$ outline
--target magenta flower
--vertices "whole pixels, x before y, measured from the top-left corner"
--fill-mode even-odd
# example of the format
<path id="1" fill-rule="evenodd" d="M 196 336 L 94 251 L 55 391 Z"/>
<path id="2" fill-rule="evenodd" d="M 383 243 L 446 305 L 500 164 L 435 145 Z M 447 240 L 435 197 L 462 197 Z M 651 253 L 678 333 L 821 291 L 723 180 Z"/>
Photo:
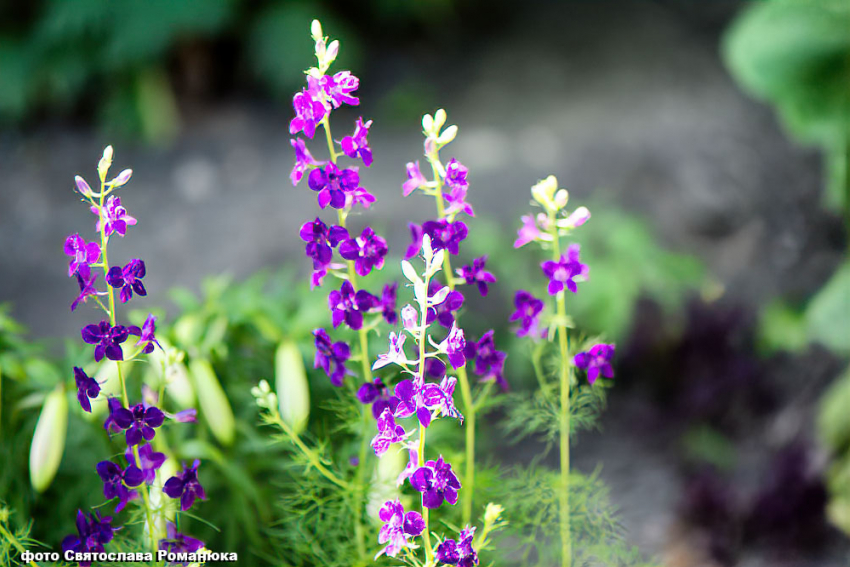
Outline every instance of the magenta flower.
<path id="1" fill-rule="evenodd" d="M 332 384 L 337 387 L 341 386 L 347 371 L 345 363 L 350 357 L 350 348 L 348 344 L 341 341 L 332 343 L 328 333 L 323 329 L 316 329 L 313 333 L 315 337 L 315 343 L 316 351 L 314 361 L 314 368 L 322 368 L 330 379 Z"/>
<path id="2" fill-rule="evenodd" d="M 423 233 L 430 235 L 433 251 L 444 249 L 448 250 L 453 255 L 459 254 L 459 244 L 467 237 L 468 231 L 466 224 L 461 221 L 450 222 L 444 219 L 433 221 L 426 221 L 422 226 Z"/>
<path id="3" fill-rule="evenodd" d="M 101 517 L 98 511 L 88 515 L 88 519 L 79 509 L 76 521 L 77 535 L 66 536 L 62 541 L 63 554 L 68 552 L 79 553 L 105 553 L 104 545 L 112 541 L 116 529 L 111 526 L 112 516 Z M 91 565 L 91 561 L 80 561 L 80 567 L 87 567 Z"/>
<path id="4" fill-rule="evenodd" d="M 383 412 L 383 410 L 389 408 L 393 413 L 398 403 L 398 399 L 390 395 L 387 387 L 378 376 L 371 382 L 367 382 L 361 385 L 357 392 L 357 396 L 360 402 L 364 404 L 371 404 L 373 416 L 376 420 Z"/>
<path id="5" fill-rule="evenodd" d="M 376 198 L 364 188 L 359 186 L 346 193 L 346 207 L 350 208 L 357 204 L 361 205 L 366 209 L 370 208 L 371 204 L 375 202 Z"/>
<path id="6" fill-rule="evenodd" d="M 314 137 L 316 128 L 325 116 L 327 112 L 325 105 L 321 100 L 323 96 L 321 88 L 316 79 L 308 76 L 308 88 L 294 95 L 293 100 L 293 106 L 296 116 L 290 121 L 290 134 L 294 135 L 302 131 L 310 140 Z"/>
<path id="7" fill-rule="evenodd" d="M 359 330 L 363 324 L 363 314 L 379 304 L 378 298 L 364 290 L 355 291 L 350 282 L 345 280 L 339 290 L 330 291 L 328 302 L 329 308 L 332 312 L 332 322 L 335 329 L 344 321 L 352 330 Z"/>
<path id="8" fill-rule="evenodd" d="M 166 524 L 167 529 L 166 538 L 159 540 L 159 549 L 171 553 L 185 553 L 190 554 L 196 552 L 205 546 L 204 542 L 186 535 L 179 533 L 175 524 L 169 521 Z"/>
<path id="9" fill-rule="evenodd" d="M 359 99 L 350 94 L 359 88 L 359 79 L 348 71 L 341 71 L 331 76 L 325 75 L 321 80 L 321 84 L 324 91 L 330 100 L 333 108 L 338 108 L 343 104 L 347 104 L 353 106 L 359 105 Z"/>
<path id="10" fill-rule="evenodd" d="M 461 531 L 458 540 L 448 539 L 444 540 L 435 550 L 435 558 L 440 564 L 454 565 L 458 567 L 473 567 L 479 565 L 479 559 L 477 553 L 472 546 L 475 531 L 474 527 L 467 527 Z"/>
<path id="11" fill-rule="evenodd" d="M 530 242 L 535 240 L 541 235 L 535 218 L 531 215 L 525 215 L 521 217 L 523 225 L 517 232 L 518 233 L 518 237 L 514 243 L 514 248 L 519 248 Z"/>
<path id="12" fill-rule="evenodd" d="M 574 363 L 577 367 L 587 371 L 587 377 L 589 384 L 593 385 L 600 374 L 607 378 L 613 378 L 613 369 L 611 363 L 615 350 L 615 344 L 595 344 L 589 351 L 577 353 L 574 358 Z"/>
<path id="13" fill-rule="evenodd" d="M 550 279 L 548 290 L 551 295 L 555 295 L 562 291 L 565 287 L 575 294 L 577 291 L 577 286 L 573 278 L 578 277 L 586 277 L 588 272 L 588 266 L 579 262 L 579 258 L 580 248 L 578 244 L 573 244 L 569 247 L 567 255 L 561 255 L 560 260 L 556 262 L 551 260 L 541 263 L 542 272 Z"/>
<path id="14" fill-rule="evenodd" d="M 82 328 L 81 332 L 82 338 L 86 343 L 96 345 L 94 356 L 98 363 L 105 355 L 108 359 L 118 361 L 123 360 L 123 352 L 120 344 L 127 340 L 129 333 L 127 328 L 121 325 L 111 326 L 108 320 L 103 320 L 98 324 L 89 324 Z"/>
<path id="15" fill-rule="evenodd" d="M 155 323 L 156 317 L 150 313 L 140 329 L 138 326 L 132 326 L 128 328 L 129 334 L 140 337 L 135 346 L 140 346 L 144 345 L 142 352 L 145 354 L 150 354 L 154 349 L 154 345 L 158 346 L 161 350 L 162 348 L 155 336 Z"/>
<path id="16" fill-rule="evenodd" d="M 367 140 L 368 131 L 372 124 L 372 119 L 364 124 L 361 117 L 357 120 L 354 132 L 352 136 L 345 136 L 341 141 L 341 147 L 345 155 L 352 159 L 361 158 L 365 166 L 370 166 L 373 160 L 372 153 Z"/>
<path id="17" fill-rule="evenodd" d="M 381 353 L 371 369 L 376 370 L 382 368 L 390 364 L 404 365 L 408 363 L 404 350 L 404 343 L 407 336 L 403 333 L 396 334 L 395 332 L 389 332 L 389 351 L 382 355 Z"/>
<path id="18" fill-rule="evenodd" d="M 420 535 L 425 530 L 425 523 L 421 515 L 415 511 L 404 512 L 404 507 L 397 498 L 395 501 L 387 501 L 381 508 L 379 512 L 379 518 L 384 524 L 380 530 L 378 540 L 380 544 L 387 544 L 375 557 L 375 559 L 385 554 L 389 557 L 395 557 L 402 549 L 411 545 L 411 539 Z"/>
<path id="19" fill-rule="evenodd" d="M 457 492 L 461 487 L 460 483 L 449 464 L 444 462 L 441 455 L 437 461 L 430 460 L 426 462 L 424 466 L 417 469 L 411 477 L 410 481 L 413 488 L 422 493 L 422 506 L 431 509 L 439 508 L 443 501 L 453 505 L 457 502 L 458 496 Z"/>
<path id="20" fill-rule="evenodd" d="M 317 168 L 311 171 L 307 181 L 311 190 L 318 192 L 318 204 L 322 210 L 329 205 L 334 208 L 341 209 L 346 206 L 346 193 L 353 192 L 358 189 L 359 181 L 359 174 L 355 168 L 349 168 L 341 170 L 333 163 L 329 163 L 323 168 Z"/>
<path id="21" fill-rule="evenodd" d="M 487 256 L 485 256 L 474 259 L 472 265 L 465 265 L 457 271 L 458 275 L 462 277 L 467 285 L 477 284 L 478 289 L 482 296 L 488 295 L 488 283 L 492 283 L 496 282 L 495 276 L 490 272 L 485 270 Z"/>
<path id="22" fill-rule="evenodd" d="M 482 377 L 481 381 L 495 380 L 504 390 L 508 390 L 508 385 L 503 375 L 506 353 L 496 350 L 494 339 L 494 331 L 490 330 L 482 336 L 478 342 L 470 341 L 466 341 L 465 355 L 467 360 L 475 360 L 473 368 L 476 374 Z"/>
<path id="23" fill-rule="evenodd" d="M 424 405 L 428 408 L 439 411 L 440 415 L 444 417 L 451 417 L 459 419 L 462 423 L 463 417 L 454 405 L 453 399 L 453 395 L 457 380 L 455 377 L 447 377 L 443 377 L 440 384 L 428 383 L 424 384 L 422 388 L 422 397 Z"/>
<path id="24" fill-rule="evenodd" d="M 87 412 L 91 413 L 91 406 L 90 399 L 96 398 L 100 392 L 100 386 L 96 380 L 90 377 L 84 372 L 82 368 L 74 367 L 73 369 L 75 378 L 75 382 L 77 390 L 77 398 L 83 410 Z"/>
<path id="25" fill-rule="evenodd" d="M 128 490 L 128 487 L 133 488 L 141 485 L 144 481 L 144 476 L 141 470 L 135 466 L 131 464 L 123 471 L 118 465 L 110 461 L 102 461 L 97 464 L 96 468 L 97 472 L 104 484 L 103 489 L 104 497 L 108 500 L 118 497 L 118 503 L 115 509 L 115 513 L 120 512 L 125 506 L 128 501 L 138 497 L 137 491 Z"/>
<path id="26" fill-rule="evenodd" d="M 520 320 L 520 327 L 516 330 L 517 337 L 522 337 L 528 335 L 539 336 L 539 316 L 544 306 L 543 300 L 537 299 L 529 292 L 522 290 L 518 290 L 515 295 L 514 302 L 516 310 L 510 317 L 510 321 Z"/>
<path id="27" fill-rule="evenodd" d="M 451 329 L 448 335 L 439 345 L 440 349 L 447 354 L 450 364 L 456 369 L 466 364 L 466 359 L 464 353 L 466 343 L 463 330 L 457 327 L 456 322 L 453 321 Z"/>
<path id="28" fill-rule="evenodd" d="M 72 258 L 69 264 L 68 275 L 70 277 L 77 273 L 80 267 L 95 263 L 99 260 L 101 252 L 100 246 L 96 242 L 87 243 L 78 233 L 67 237 L 64 244 L 64 253 Z"/>
<path id="29" fill-rule="evenodd" d="M 429 324 L 435 320 L 443 327 L 450 329 L 455 321 L 455 317 L 454 313 L 462 307 L 464 302 L 464 296 L 460 291 L 455 290 L 448 293 L 444 301 L 429 308 L 426 317 L 426 323 Z M 429 292 L 432 296 L 439 291 L 442 287 L 436 280 L 431 280 Z"/>
<path id="30" fill-rule="evenodd" d="M 344 227 L 338 226 L 329 227 L 317 217 L 314 221 L 305 223 L 301 228 L 299 234 L 301 239 L 306 243 L 305 252 L 308 257 L 312 258 L 314 269 L 319 269 L 329 264 L 333 258 L 333 253 L 332 248 L 336 247 L 342 241 L 349 238 L 348 232 Z"/>
<path id="31" fill-rule="evenodd" d="M 388 324 L 394 326 L 398 323 L 398 315 L 396 311 L 397 294 L 398 282 L 392 282 L 392 283 L 385 285 L 382 291 L 382 295 L 380 301 L 380 306 L 383 317 Z"/>
<path id="32" fill-rule="evenodd" d="M 140 296 L 146 296 L 146 290 L 142 281 L 146 273 L 145 265 L 143 261 L 139 259 L 132 259 L 122 268 L 118 266 L 114 266 L 110 268 L 106 276 L 106 281 L 111 287 L 120 289 L 120 299 L 123 304 L 132 298 L 133 292 Z"/>
<path id="33" fill-rule="evenodd" d="M 154 452 L 152 447 L 149 443 L 139 447 L 139 459 L 142 465 L 136 470 L 140 470 L 144 482 L 150 485 L 154 482 L 156 475 L 156 471 L 161 467 L 164 462 L 166 457 L 164 453 Z M 136 466 L 135 457 L 131 447 L 125 451 L 125 457 L 130 464 Z"/>
<path id="34" fill-rule="evenodd" d="M 358 275 L 365 276 L 369 274 L 373 268 L 378 269 L 383 268 L 385 256 L 387 255 L 388 249 L 386 241 L 375 233 L 371 228 L 367 226 L 363 230 L 360 236 L 355 239 L 350 239 L 340 244 L 339 252 L 342 257 L 347 260 L 353 260 L 355 264 L 355 270 Z"/>
<path id="35" fill-rule="evenodd" d="M 389 448 L 394 443 L 398 443 L 403 442 L 407 434 L 402 426 L 396 424 L 392 411 L 387 406 L 377 419 L 377 424 L 378 434 L 371 440 L 371 445 L 374 450 L 377 457 L 381 457 Z"/>
<path id="36" fill-rule="evenodd" d="M 422 426 L 429 427 L 432 419 L 432 415 L 430 411 L 426 406 L 423 394 L 424 381 L 418 376 L 413 379 L 406 379 L 399 382 L 394 389 L 394 395 L 398 399 L 398 403 L 394 411 L 394 417 L 401 419 L 415 415 Z"/>
<path id="37" fill-rule="evenodd" d="M 71 311 L 75 310 L 81 302 L 85 303 L 88 297 L 98 295 L 105 295 L 107 292 L 99 292 L 94 285 L 98 275 L 92 273 L 88 264 L 81 264 L 74 275 L 80 288 L 80 293 L 71 304 Z"/>
<path id="38" fill-rule="evenodd" d="M 137 220 L 133 217 L 127 214 L 126 209 L 122 206 L 120 197 L 113 195 L 108 197 L 107 202 L 101 211 L 99 206 L 93 205 L 90 210 L 99 217 L 95 229 L 99 232 L 103 223 L 105 235 L 109 236 L 114 232 L 123 237 L 126 233 L 127 227 L 137 224 Z"/>
<path id="39" fill-rule="evenodd" d="M 200 461 L 196 459 L 191 467 L 187 468 L 184 462 L 184 469 L 175 476 L 168 479 L 163 487 L 163 492 L 171 498 L 175 499 L 180 498 L 181 510 L 186 511 L 190 509 L 197 497 L 202 500 L 206 499 L 205 492 L 197 477 L 197 473 Z"/>
<path id="40" fill-rule="evenodd" d="M 313 167 L 321 165 L 323 163 L 315 160 L 307 148 L 305 142 L 299 138 L 291 139 L 291 144 L 295 152 L 296 159 L 295 164 L 291 172 L 290 176 L 293 186 L 297 186 L 303 177 L 304 173 Z"/>
<path id="41" fill-rule="evenodd" d="M 427 183 L 427 181 L 420 171 L 419 161 L 406 163 L 406 167 L 408 180 L 404 182 L 402 186 L 403 192 L 403 196 L 408 196 L 415 190 Z"/>
<path id="42" fill-rule="evenodd" d="M 453 157 L 446 166 L 445 182 L 450 192 L 444 194 L 444 197 L 449 206 L 446 211 L 449 215 L 460 211 L 464 212 L 470 216 L 475 216 L 472 207 L 465 201 L 467 194 L 469 185 L 467 179 L 468 169 Z"/>

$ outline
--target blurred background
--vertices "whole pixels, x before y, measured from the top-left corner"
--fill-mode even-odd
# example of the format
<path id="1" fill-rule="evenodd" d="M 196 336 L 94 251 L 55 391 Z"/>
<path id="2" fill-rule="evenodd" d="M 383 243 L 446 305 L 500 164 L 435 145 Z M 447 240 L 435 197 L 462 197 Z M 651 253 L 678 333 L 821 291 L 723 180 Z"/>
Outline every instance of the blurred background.
<path id="1" fill-rule="evenodd" d="M 594 277 L 575 301 L 580 326 L 609 335 L 618 345 L 617 378 L 599 432 L 581 435 L 574 451 L 580 471 L 601 470 L 632 541 L 667 565 L 844 566 L 849 550 L 841 531 L 850 529 L 850 372 L 850 265 L 847 261 L 850 116 L 850 7 L 839 1 L 699 2 L 680 0 L 601 2 L 442 0 L 323 2 L 126 0 L 122 2 L 43 0 L 0 4 L 0 299 L 47 352 L 58 354 L 90 314 L 67 311 L 76 287 L 68 281 L 62 244 L 67 234 L 87 231 L 94 218 L 73 194 L 73 175 L 96 179 L 95 166 L 105 144 L 116 146 L 115 168 L 135 170 L 121 200 L 139 221 L 130 237 L 114 244 L 119 256 L 144 258 L 151 301 L 172 317 L 184 307 L 166 300 L 171 287 L 199 290 L 205 275 L 229 274 L 239 281 L 262 269 L 286 267 L 307 274 L 298 228 L 316 212 L 313 192 L 289 183 L 291 98 L 313 56 L 308 23 L 315 17 L 342 45 L 337 69 L 351 69 L 361 80 L 361 105 L 334 113 L 335 137 L 342 138 L 358 115 L 375 121 L 369 135 L 376 162 L 360 175 L 379 201 L 353 223 L 378 226 L 396 252 L 408 245 L 407 222 L 426 220 L 424 209 L 401 197 L 406 162 L 421 158 L 420 115 L 443 107 L 461 132 L 448 151 L 470 168 L 470 199 L 476 210 L 468 249 L 490 254 L 488 266 L 500 278 L 480 325 L 506 337 L 512 292 L 531 281 L 510 245 L 534 183 L 550 173 L 595 215 L 582 237 Z M 494 449 L 491 458 L 511 462 L 531 458 L 532 448 Z M 508 368 L 521 375 L 526 361 L 516 354 Z"/>

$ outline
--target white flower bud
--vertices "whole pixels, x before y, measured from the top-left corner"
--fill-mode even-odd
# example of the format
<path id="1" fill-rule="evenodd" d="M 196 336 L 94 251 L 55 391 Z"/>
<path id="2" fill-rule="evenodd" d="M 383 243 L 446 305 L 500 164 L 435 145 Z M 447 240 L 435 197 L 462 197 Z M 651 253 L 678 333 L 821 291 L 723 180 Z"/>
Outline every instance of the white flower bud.
<path id="1" fill-rule="evenodd" d="M 569 196 L 567 190 L 561 189 L 555 194 L 554 201 L 556 206 L 560 209 L 566 206 Z"/>
<path id="2" fill-rule="evenodd" d="M 557 190 L 557 179 L 552 174 L 545 179 L 539 182 L 531 188 L 531 192 L 534 199 L 536 201 L 548 210 L 557 210 L 556 206 L 554 202 L 554 197 Z"/>
<path id="3" fill-rule="evenodd" d="M 401 310 L 401 315 L 404 328 L 409 332 L 414 333 L 418 325 L 418 312 L 412 305 L 408 304 Z"/>
<path id="4" fill-rule="evenodd" d="M 92 190 L 88 184 L 81 176 L 77 175 L 75 178 L 76 187 L 79 193 L 87 197 L 92 194 Z"/>
<path id="5" fill-rule="evenodd" d="M 275 355 L 276 388 L 281 418 L 292 429 L 295 434 L 299 434 L 306 428 L 310 411 L 310 396 L 307 377 L 304 362 L 296 344 L 288 340 L 281 343 L 277 349 Z"/>
<path id="6" fill-rule="evenodd" d="M 413 267 L 406 259 L 401 262 L 402 271 L 406 278 L 411 282 L 415 284 L 422 281 L 419 275 Z"/>
<path id="7" fill-rule="evenodd" d="M 325 65 L 329 66 L 336 58 L 338 54 L 339 48 L 339 41 L 334 39 L 329 45 L 326 52 L 325 57 Z"/>
<path id="8" fill-rule="evenodd" d="M 132 169 L 124 169 L 118 176 L 113 179 L 110 183 L 114 187 L 120 187 L 126 184 L 130 179 L 132 175 Z"/>
<path id="9" fill-rule="evenodd" d="M 445 123 L 447 118 L 447 115 L 445 110 L 441 108 L 437 110 L 434 116 L 434 129 L 437 133 Z"/>
<path id="10" fill-rule="evenodd" d="M 38 492 L 43 492 L 49 487 L 57 472 L 64 452 L 68 418 L 68 401 L 63 385 L 59 384 L 46 398 L 33 435 L 29 458 L 30 478 L 32 487 Z"/>
<path id="11" fill-rule="evenodd" d="M 311 22 L 311 35 L 314 40 L 318 42 L 318 41 L 322 40 L 323 36 L 323 32 L 321 24 L 319 20 L 315 19 Z"/>
<path id="12" fill-rule="evenodd" d="M 430 136 L 433 130 L 433 126 L 434 122 L 433 117 L 429 114 L 425 114 L 422 120 L 422 124 L 423 130 L 425 134 Z"/>
<path id="13" fill-rule="evenodd" d="M 433 295 L 429 299 L 429 304 L 433 306 L 434 305 L 438 305 L 445 301 L 449 294 L 451 290 L 448 286 L 444 286 Z"/>
<path id="14" fill-rule="evenodd" d="M 113 158 L 113 149 L 111 145 L 110 145 L 105 148 L 101 159 L 98 164 L 98 172 L 101 182 L 105 181 L 106 175 L 108 171 L 111 166 Z"/>
<path id="15" fill-rule="evenodd" d="M 437 143 L 441 145 L 447 144 L 454 140 L 456 136 L 459 128 L 455 125 L 451 125 L 443 131 L 443 132 L 437 139 Z"/>

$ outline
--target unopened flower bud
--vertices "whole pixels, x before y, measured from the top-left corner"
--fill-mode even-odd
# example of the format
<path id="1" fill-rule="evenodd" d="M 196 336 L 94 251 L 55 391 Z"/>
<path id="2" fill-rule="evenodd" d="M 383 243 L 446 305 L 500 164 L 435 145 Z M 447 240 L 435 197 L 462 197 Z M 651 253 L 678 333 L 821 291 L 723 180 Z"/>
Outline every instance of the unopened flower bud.
<path id="1" fill-rule="evenodd" d="M 578 208 L 565 219 L 559 222 L 559 227 L 570 229 L 578 227 L 582 225 L 589 220 L 591 216 L 590 211 L 584 206 Z"/>
<path id="2" fill-rule="evenodd" d="M 315 19 L 311 22 L 311 35 L 314 41 L 320 41 L 323 37 L 323 32 L 321 24 L 319 20 Z"/>
<path id="3" fill-rule="evenodd" d="M 93 193 L 89 185 L 82 177 L 78 175 L 75 178 L 76 187 L 79 193 L 86 197 L 88 197 Z"/>
<path id="4" fill-rule="evenodd" d="M 68 401 L 63 385 L 59 384 L 46 398 L 33 435 L 29 458 L 30 478 L 32 487 L 38 492 L 43 492 L 48 488 L 55 476 L 61 461 L 64 451 L 67 428 L 68 414 Z"/>
<path id="5" fill-rule="evenodd" d="M 329 45 L 326 52 L 325 57 L 325 61 L 326 65 L 330 65 L 336 58 L 338 54 L 339 48 L 339 40 L 333 40 Z"/>
<path id="6" fill-rule="evenodd" d="M 299 434 L 306 428 L 310 411 L 310 397 L 307 377 L 303 358 L 297 346 L 294 342 L 288 340 L 282 342 L 277 349 L 275 355 L 276 387 L 281 419 L 290 426 L 295 434 Z"/>
<path id="7" fill-rule="evenodd" d="M 532 195 L 535 201 L 536 201 L 548 210 L 557 210 L 554 201 L 554 197 L 557 190 L 557 179 L 552 174 L 545 179 L 539 182 L 531 188 Z"/>
<path id="8" fill-rule="evenodd" d="M 209 361 L 201 358 L 194 358 L 190 363 L 189 369 L 195 383 L 200 409 L 213 434 L 221 444 L 228 446 L 233 443 L 235 435 L 235 422 L 232 410 L 227 397 L 219 382 Z"/>
<path id="9" fill-rule="evenodd" d="M 446 122 L 447 115 L 445 110 L 441 108 L 437 110 L 434 116 L 434 130 L 439 131 Z"/>
<path id="10" fill-rule="evenodd" d="M 569 196 L 567 190 L 563 189 L 559 189 L 555 195 L 554 200 L 556 206 L 560 209 L 566 206 Z"/>
<path id="11" fill-rule="evenodd" d="M 114 187 L 120 187 L 126 184 L 130 179 L 132 175 L 132 169 L 125 169 L 109 183 Z"/>
<path id="12" fill-rule="evenodd" d="M 425 114 L 422 119 L 422 124 L 423 130 L 425 134 L 430 136 L 433 130 L 434 121 L 432 116 L 429 114 Z"/>
<path id="13" fill-rule="evenodd" d="M 491 525 L 497 522 L 500 518 L 501 514 L 504 510 L 502 506 L 491 502 L 487 504 L 485 511 L 484 518 L 485 525 Z"/>
<path id="14" fill-rule="evenodd" d="M 98 164 L 98 172 L 101 182 L 105 181 L 106 177 L 108 171 L 111 166 L 113 158 L 113 149 L 111 145 L 110 145 L 105 148 L 101 159 Z"/>
<path id="15" fill-rule="evenodd" d="M 401 310 L 401 315 L 404 328 L 408 331 L 412 333 L 416 328 L 418 324 L 418 314 L 416 309 L 412 305 L 408 304 Z"/>
<path id="16" fill-rule="evenodd" d="M 437 143 L 441 145 L 447 144 L 454 140 L 456 136 L 459 128 L 455 125 L 451 125 L 443 131 L 441 135 L 437 139 Z"/>

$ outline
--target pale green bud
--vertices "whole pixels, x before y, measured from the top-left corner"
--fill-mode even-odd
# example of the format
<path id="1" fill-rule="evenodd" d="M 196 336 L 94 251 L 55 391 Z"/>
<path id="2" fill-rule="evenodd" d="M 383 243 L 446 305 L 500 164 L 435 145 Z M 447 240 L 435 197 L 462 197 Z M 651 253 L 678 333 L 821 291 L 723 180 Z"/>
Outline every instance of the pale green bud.
<path id="1" fill-rule="evenodd" d="M 33 435 L 29 458 L 30 478 L 32 487 L 38 492 L 44 492 L 49 486 L 57 473 L 64 451 L 68 418 L 68 401 L 63 384 L 59 384 L 46 398 Z"/>
<path id="2" fill-rule="evenodd" d="M 120 187 L 126 184 L 130 179 L 132 175 L 132 169 L 125 169 L 109 183 L 114 187 Z"/>
<path id="3" fill-rule="evenodd" d="M 324 38 L 322 27 L 320 21 L 315 18 L 311 23 L 311 36 L 314 41 L 320 41 Z"/>
<path id="4" fill-rule="evenodd" d="M 447 118 L 446 110 L 442 109 L 438 109 L 434 116 L 434 122 L 433 126 L 435 132 L 439 132 L 439 131 L 445 123 Z"/>
<path id="5" fill-rule="evenodd" d="M 227 397 L 219 382 L 209 361 L 204 359 L 196 358 L 190 362 L 189 369 L 193 379 L 198 398 L 200 411 L 206 420 L 215 438 L 224 445 L 228 446 L 233 443 L 235 435 L 235 422 L 232 410 Z"/>
<path id="6" fill-rule="evenodd" d="M 500 518 L 501 514 L 504 510 L 502 506 L 491 502 L 487 504 L 485 511 L 484 518 L 485 525 L 491 525 L 497 522 Z"/>
<path id="7" fill-rule="evenodd" d="M 423 130 L 426 135 L 430 135 L 433 130 L 433 126 L 434 122 L 433 117 L 429 114 L 425 114 L 422 119 L 422 124 Z"/>
<path id="8" fill-rule="evenodd" d="M 397 480 L 400 473 L 405 467 L 407 459 L 407 451 L 389 450 L 378 461 L 372 477 L 367 498 L 367 514 L 377 520 L 379 510 L 387 500 L 395 499 L 398 495 Z M 358 466 L 366 466 L 365 463 L 359 463 Z"/>
<path id="9" fill-rule="evenodd" d="M 532 187 L 531 191 L 534 199 L 536 201 L 548 210 L 553 211 L 559 210 L 554 199 L 557 188 L 557 180 L 555 176 L 551 175 L 542 180 Z"/>
<path id="10" fill-rule="evenodd" d="M 310 410 L 310 395 L 304 361 L 296 344 L 286 339 L 278 347 L 275 354 L 276 388 L 281 419 L 290 426 L 294 433 L 298 434 L 304 430 L 308 421 Z"/>
<path id="11" fill-rule="evenodd" d="M 447 144 L 454 140 L 456 136 L 459 128 L 455 125 L 451 125 L 442 132 L 437 139 L 437 143 L 441 145 Z"/>
<path id="12" fill-rule="evenodd" d="M 110 145 L 105 148 L 101 159 L 98 164 L 98 172 L 101 182 L 104 182 L 108 171 L 111 166 L 113 158 L 113 149 L 111 145 Z"/>

